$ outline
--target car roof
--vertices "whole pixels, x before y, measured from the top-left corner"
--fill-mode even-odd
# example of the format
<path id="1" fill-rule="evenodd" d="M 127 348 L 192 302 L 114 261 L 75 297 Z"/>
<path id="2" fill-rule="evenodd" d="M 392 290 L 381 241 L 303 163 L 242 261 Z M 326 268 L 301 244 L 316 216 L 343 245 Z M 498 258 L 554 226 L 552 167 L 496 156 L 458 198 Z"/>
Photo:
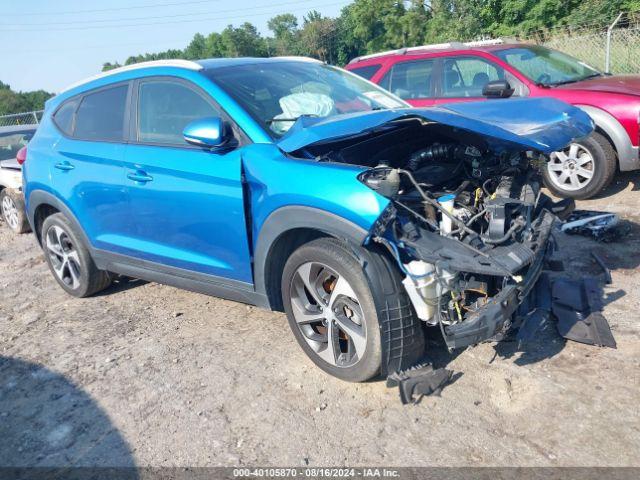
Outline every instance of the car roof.
<path id="1" fill-rule="evenodd" d="M 38 128 L 38 124 L 27 124 L 29 125 L 6 126 L 0 126 L 0 134 L 11 133 L 18 133 L 28 131 L 34 131 Z"/>
<path id="2" fill-rule="evenodd" d="M 395 59 L 422 58 L 432 56 L 437 56 L 448 53 L 451 54 L 460 54 L 480 52 L 485 52 L 490 53 L 501 50 L 512 48 L 519 48 L 532 46 L 524 43 L 505 43 L 486 45 L 471 45 L 455 42 L 448 44 L 425 45 L 417 47 L 405 48 L 354 58 L 348 65 L 349 68 L 356 68 L 356 66 L 365 66 L 379 63 L 384 60 Z"/>
<path id="3" fill-rule="evenodd" d="M 196 61 L 206 70 L 214 70 L 218 68 L 246 65 L 269 64 L 280 63 L 284 61 L 322 63 L 321 61 L 309 57 L 293 56 L 281 56 L 277 57 L 249 57 L 227 58 L 215 58 Z"/>

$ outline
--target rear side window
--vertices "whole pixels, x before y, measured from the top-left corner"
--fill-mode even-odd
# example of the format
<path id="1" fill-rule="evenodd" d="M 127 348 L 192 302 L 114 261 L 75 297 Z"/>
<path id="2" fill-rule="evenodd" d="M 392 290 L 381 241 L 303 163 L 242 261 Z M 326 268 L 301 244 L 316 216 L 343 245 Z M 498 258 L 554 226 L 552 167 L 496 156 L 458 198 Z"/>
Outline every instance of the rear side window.
<path id="1" fill-rule="evenodd" d="M 124 137 L 124 125 L 128 85 L 122 85 L 89 94 L 83 97 L 76 115 L 74 137 L 87 140 L 116 141 L 122 141 Z"/>
<path id="2" fill-rule="evenodd" d="M 383 78 L 380 83 L 380 86 L 403 99 L 412 99 L 433 98 L 432 85 L 435 61 L 432 59 L 425 59 L 425 60 L 397 63 L 393 67 Z"/>
<path id="3" fill-rule="evenodd" d="M 159 80 L 140 83 L 139 90 L 138 115 L 138 142 L 177 145 L 188 145 L 183 136 L 183 130 L 190 122 L 207 117 L 221 116 L 220 113 L 204 95 L 182 83 L 168 80 Z"/>
<path id="4" fill-rule="evenodd" d="M 368 80 L 370 80 L 380 69 L 382 65 L 371 65 L 363 67 L 352 68 L 348 70 Z"/>
<path id="5" fill-rule="evenodd" d="M 74 116 L 78 103 L 78 99 L 72 99 L 62 104 L 62 105 L 56 112 L 53 117 L 55 123 L 61 131 L 67 135 L 72 135 L 73 129 Z"/>

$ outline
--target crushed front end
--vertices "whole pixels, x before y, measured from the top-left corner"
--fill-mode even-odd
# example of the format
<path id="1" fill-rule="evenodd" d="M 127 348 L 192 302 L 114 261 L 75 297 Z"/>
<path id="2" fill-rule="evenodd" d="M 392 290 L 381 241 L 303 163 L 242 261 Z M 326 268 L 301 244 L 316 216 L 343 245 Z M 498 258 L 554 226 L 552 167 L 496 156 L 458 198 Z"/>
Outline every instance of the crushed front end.
<path id="1" fill-rule="evenodd" d="M 359 181 L 390 201 L 371 229 L 368 241 L 385 245 L 405 276 L 403 283 L 419 318 L 440 329 L 449 348 L 460 348 L 490 339 L 499 339 L 519 320 L 535 308 L 535 286 L 553 249 L 553 227 L 558 218 L 569 215 L 574 207 L 573 201 L 554 202 L 541 192 L 541 169 L 546 167 L 549 154 L 592 132 L 594 123 L 583 111 L 554 99 L 516 99 L 452 104 L 434 108 L 389 110 L 331 120 L 302 119 L 281 142 L 281 148 L 294 155 L 319 161 L 345 163 L 365 167 L 358 177 Z"/>
<path id="2" fill-rule="evenodd" d="M 569 214 L 573 207 L 573 202 L 554 203 L 541 191 L 534 159 L 529 152 L 511 153 L 506 157 L 483 162 L 484 167 L 473 166 L 481 152 L 472 148 L 449 144 L 430 148 L 415 154 L 405 169 L 378 167 L 363 173 L 360 178 L 364 183 L 385 193 L 393 200 L 371 230 L 371 240 L 386 245 L 405 275 L 404 284 L 418 316 L 430 325 L 439 326 L 448 348 L 460 348 L 490 339 L 498 339 L 510 329 L 516 313 L 524 317 L 532 307 L 527 300 L 534 287 L 553 248 L 552 230 L 558 214 Z M 430 161 L 427 166 L 414 159 L 427 157 Z M 440 162 L 434 158 L 436 148 L 441 155 Z M 434 173 L 436 163 L 441 176 Z"/>

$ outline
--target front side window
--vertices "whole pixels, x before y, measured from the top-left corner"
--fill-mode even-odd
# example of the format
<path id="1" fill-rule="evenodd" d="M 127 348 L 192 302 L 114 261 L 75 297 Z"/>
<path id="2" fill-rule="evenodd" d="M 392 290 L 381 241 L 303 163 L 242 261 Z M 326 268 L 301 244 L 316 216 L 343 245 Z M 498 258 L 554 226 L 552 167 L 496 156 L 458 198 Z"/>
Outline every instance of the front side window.
<path id="1" fill-rule="evenodd" d="M 399 63 L 395 65 L 385 76 L 379 84 L 385 88 L 404 100 L 411 99 L 432 98 L 432 84 L 435 61 L 432 58 L 428 60 L 423 60 Z"/>
<path id="2" fill-rule="evenodd" d="M 177 145 L 188 145 L 183 136 L 183 131 L 186 126 L 193 121 L 207 117 L 220 116 L 220 114 L 208 100 L 201 94 L 184 84 L 168 80 L 160 80 L 156 81 L 144 82 L 139 87 L 138 115 L 138 142 Z"/>
<path id="3" fill-rule="evenodd" d="M 575 82 L 602 75 L 598 70 L 566 54 L 540 46 L 531 45 L 495 51 L 495 55 L 518 70 L 532 81 L 547 86 L 556 85 Z"/>
<path id="4" fill-rule="evenodd" d="M 282 61 L 239 65 L 213 69 L 205 73 L 216 83 L 275 138 L 279 138 L 287 132 L 300 117 L 330 117 L 344 114 L 408 106 L 382 89 L 364 80 L 356 75 L 335 67 L 315 62 L 301 62 Z"/>
<path id="5" fill-rule="evenodd" d="M 366 79 L 369 80 L 380 70 L 381 66 L 382 65 L 371 65 L 355 68 L 348 69 L 350 71 Z"/>
<path id="6" fill-rule="evenodd" d="M 505 74 L 504 69 L 478 57 L 454 57 L 445 59 L 443 63 L 442 92 L 442 96 L 450 98 L 461 97 L 481 97 L 484 86 L 488 83 L 495 80 L 504 79 Z"/>
<path id="7" fill-rule="evenodd" d="M 106 141 L 122 141 L 124 137 L 124 126 L 128 85 L 122 85 L 106 89 L 85 95 L 82 99 L 76 115 L 75 129 L 73 133 L 74 137 L 85 140 Z"/>
<path id="8" fill-rule="evenodd" d="M 0 161 L 14 159 L 21 148 L 26 146 L 35 133 L 35 130 L 28 130 L 12 133 L 8 133 L 0 134 Z"/>

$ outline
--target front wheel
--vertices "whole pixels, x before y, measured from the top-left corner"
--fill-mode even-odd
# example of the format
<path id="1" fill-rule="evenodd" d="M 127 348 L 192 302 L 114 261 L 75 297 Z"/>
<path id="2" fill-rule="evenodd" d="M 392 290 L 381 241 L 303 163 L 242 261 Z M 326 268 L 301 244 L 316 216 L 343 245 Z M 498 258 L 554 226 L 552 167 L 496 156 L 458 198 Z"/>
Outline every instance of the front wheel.
<path id="1" fill-rule="evenodd" d="M 587 199 L 597 194 L 610 184 L 615 174 L 617 161 L 615 151 L 607 139 L 595 131 L 590 137 L 571 144 L 564 150 L 552 153 L 543 173 L 546 187 L 556 196 L 578 199 Z"/>
<path id="2" fill-rule="evenodd" d="M 380 300 L 384 298 L 390 304 L 400 304 L 407 301 L 396 279 L 390 277 L 383 279 L 377 278 L 375 282 L 370 281 L 356 255 L 341 241 L 330 238 L 322 238 L 302 246 L 291 255 L 285 266 L 282 279 L 283 302 L 290 326 L 300 346 L 315 364 L 328 373 L 343 380 L 354 382 L 366 381 L 381 373 L 383 358 L 380 325 L 386 316 L 376 306 L 375 296 Z M 422 330 L 416 325 L 403 340 L 409 345 L 422 346 Z M 411 313 L 405 323 L 419 322 Z M 395 336 L 401 337 L 402 330 L 398 328 Z M 385 288 L 379 288 L 382 282 L 386 282 Z M 387 296 L 392 292 L 393 299 Z"/>

